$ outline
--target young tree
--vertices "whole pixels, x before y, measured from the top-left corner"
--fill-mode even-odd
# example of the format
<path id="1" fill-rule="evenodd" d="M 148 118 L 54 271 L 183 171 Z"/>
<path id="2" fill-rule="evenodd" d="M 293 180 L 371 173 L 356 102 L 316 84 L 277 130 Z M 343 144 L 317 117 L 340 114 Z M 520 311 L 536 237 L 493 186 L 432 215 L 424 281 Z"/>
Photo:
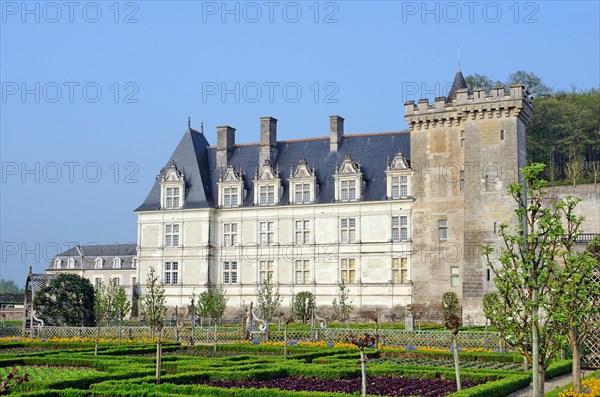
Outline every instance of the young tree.
<path id="1" fill-rule="evenodd" d="M 584 177 L 585 173 L 583 161 L 579 160 L 575 160 L 568 162 L 565 166 L 565 175 L 567 179 L 573 184 L 571 185 L 576 185 L 577 182 Z"/>
<path id="2" fill-rule="evenodd" d="M 344 323 L 348 321 L 351 313 L 353 309 L 352 304 L 352 300 L 349 299 L 349 288 L 346 287 L 343 280 L 338 284 L 339 290 L 339 294 L 338 298 L 334 298 L 332 305 L 333 311 L 335 316 L 340 322 Z"/>
<path id="3" fill-rule="evenodd" d="M 571 197 L 567 197 L 557 205 L 566 224 L 566 232 L 563 238 L 563 248 L 560 254 L 562 260 L 558 282 L 555 287 L 559 292 L 553 302 L 554 307 L 552 312 L 567 339 L 572 352 L 573 365 L 572 369 L 573 387 L 574 392 L 582 393 L 581 366 L 581 343 L 590 335 L 598 330 L 600 326 L 598 319 L 600 312 L 600 284 L 594 275 L 598 270 L 598 263 L 589 252 L 579 253 L 573 252 L 573 247 L 584 217 L 574 215 L 575 206 L 582 200 Z"/>
<path id="4" fill-rule="evenodd" d="M 33 306 L 36 311 L 38 317 L 44 320 L 47 325 L 60 326 L 92 326 L 95 324 L 94 305 L 94 289 L 90 282 L 86 279 L 74 274 L 60 274 L 54 278 L 44 287 L 39 292 L 34 299 Z"/>
<path id="5" fill-rule="evenodd" d="M 279 293 L 279 288 L 274 292 L 274 288 L 271 275 L 269 274 L 263 281 L 260 286 L 258 292 L 258 306 L 262 313 L 263 319 L 268 323 L 270 323 L 272 319 L 280 308 L 283 299 Z"/>
<path id="6" fill-rule="evenodd" d="M 598 183 L 599 180 L 600 182 L 600 161 L 593 161 L 589 163 L 589 168 L 588 172 L 590 176 L 594 183 L 594 184 Z"/>
<path id="7" fill-rule="evenodd" d="M 358 347 L 360 352 L 361 368 L 361 397 L 367 397 L 367 385 L 366 364 L 367 358 L 364 352 L 364 348 L 372 346 L 376 344 L 378 340 L 378 335 L 371 335 L 366 333 L 362 336 L 358 337 L 351 334 L 349 336 L 349 341 L 353 344 Z"/>
<path id="8" fill-rule="evenodd" d="M 108 325 L 114 314 L 114 298 L 116 286 L 116 282 L 114 282 L 112 278 L 107 285 L 101 282 L 98 288 L 94 290 L 94 310 L 96 322 L 95 348 L 94 353 L 98 355 L 98 345 L 100 334 L 100 328 L 104 320 Z"/>
<path id="9" fill-rule="evenodd" d="M 212 305 L 211 314 L 215 319 L 221 319 L 226 309 L 227 303 L 229 298 L 226 295 L 226 291 L 222 287 L 215 289 L 211 291 L 212 299 Z"/>
<path id="10" fill-rule="evenodd" d="M 451 329 L 453 334 L 452 339 L 452 346 L 454 355 L 455 371 L 457 390 L 460 391 L 461 387 L 460 373 L 458 351 L 457 335 L 461 323 L 459 301 L 459 300 L 455 292 L 446 292 L 442 298 L 442 307 L 444 319 L 444 324 L 447 328 Z"/>
<path id="11" fill-rule="evenodd" d="M 301 320 L 305 324 L 311 317 L 312 312 L 315 306 L 315 299 L 314 295 L 310 292 L 306 291 L 302 291 L 292 296 L 291 305 L 291 310 L 295 318 Z"/>
<path id="12" fill-rule="evenodd" d="M 146 291 L 142 298 L 141 305 L 152 330 L 157 332 L 156 368 L 156 383 L 160 385 L 161 373 L 162 337 L 162 329 L 164 324 L 164 320 L 167 310 L 166 305 L 165 290 L 160 280 L 153 267 L 150 267 L 146 282 Z"/>
<path id="13" fill-rule="evenodd" d="M 210 328 L 210 324 L 213 310 L 212 311 L 213 300 L 212 296 L 209 292 L 205 291 L 198 296 L 197 301 L 195 305 L 196 313 L 200 319 L 201 324 L 199 325 L 202 327 L 202 323 L 204 318 L 208 318 L 208 325 Z"/>
<path id="14" fill-rule="evenodd" d="M 115 296 L 113 302 L 113 308 L 114 316 L 118 318 L 121 323 L 124 318 L 128 315 L 131 310 L 131 301 L 128 300 L 125 289 L 122 286 L 116 289 Z"/>
<path id="15" fill-rule="evenodd" d="M 520 170 L 526 186 L 516 183 L 509 185 L 509 193 L 515 201 L 518 207 L 515 211 L 518 222 L 512 235 L 505 224 L 499 226 L 504 243 L 504 248 L 500 254 L 497 264 L 489 257 L 495 249 L 488 245 L 484 246 L 483 254 L 495 276 L 495 285 L 498 291 L 498 299 L 492 301 L 486 313 L 510 345 L 517 349 L 526 357 L 533 367 L 533 389 L 535 397 L 543 396 L 543 383 L 545 370 L 559 348 L 561 339 L 555 322 L 551 316 L 555 291 L 552 289 L 558 276 L 558 267 L 555 260 L 564 231 L 557 208 L 543 207 L 544 189 L 546 183 L 540 176 L 544 169 L 544 164 L 535 163 Z"/>

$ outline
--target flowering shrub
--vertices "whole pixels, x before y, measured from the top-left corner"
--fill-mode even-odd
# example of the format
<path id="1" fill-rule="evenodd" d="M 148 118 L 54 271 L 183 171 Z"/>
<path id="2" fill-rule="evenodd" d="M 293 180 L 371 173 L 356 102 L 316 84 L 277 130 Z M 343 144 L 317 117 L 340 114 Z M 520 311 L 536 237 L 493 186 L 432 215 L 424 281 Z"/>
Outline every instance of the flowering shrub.
<path id="1" fill-rule="evenodd" d="M 600 396 L 600 379 L 596 378 L 588 379 L 582 382 L 584 392 L 580 393 L 575 393 L 572 388 L 560 393 L 558 397 L 583 397 Z"/>

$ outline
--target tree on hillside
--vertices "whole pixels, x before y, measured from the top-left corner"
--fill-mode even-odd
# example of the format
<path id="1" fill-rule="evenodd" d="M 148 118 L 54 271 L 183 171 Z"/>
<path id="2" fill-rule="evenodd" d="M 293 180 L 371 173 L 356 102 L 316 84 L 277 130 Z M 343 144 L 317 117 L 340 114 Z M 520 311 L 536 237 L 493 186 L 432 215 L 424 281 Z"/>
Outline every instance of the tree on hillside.
<path id="1" fill-rule="evenodd" d="M 479 74 L 475 73 L 465 77 L 465 81 L 467 85 L 468 90 L 472 92 L 476 88 L 483 88 L 486 92 L 490 92 L 492 88 L 501 84 L 503 84 L 499 81 L 495 81 L 484 75 Z"/>
<path id="2" fill-rule="evenodd" d="M 0 294 L 19 294 L 24 292 L 23 288 L 18 286 L 13 280 L 0 279 Z"/>
<path id="3" fill-rule="evenodd" d="M 530 72 L 521 71 L 517 71 L 509 75 L 507 85 L 508 86 L 515 84 L 522 84 L 529 93 L 535 98 L 546 96 L 552 93 L 552 89 L 544 83 L 540 77 L 535 74 Z"/>
<path id="4" fill-rule="evenodd" d="M 37 316 L 43 320 L 47 325 L 60 326 L 92 326 L 95 324 L 94 307 L 94 289 L 90 282 L 86 279 L 74 274 L 59 274 L 40 290 L 34 299 L 33 306 L 36 311 Z"/>
<path id="5" fill-rule="evenodd" d="M 310 319 L 313 311 L 316 305 L 314 295 L 310 292 L 306 291 L 302 291 L 292 296 L 291 305 L 291 310 L 295 318 L 301 321 L 304 325 Z"/>
<path id="6" fill-rule="evenodd" d="M 486 315 L 491 317 L 492 322 L 506 339 L 508 344 L 522 353 L 532 365 L 534 397 L 542 396 L 545 370 L 559 349 L 561 341 L 556 322 L 551 316 L 555 298 L 555 286 L 560 273 L 555 258 L 559 251 L 564 230 L 561 224 L 559 209 L 543 207 L 545 181 L 540 178 L 544 168 L 543 164 L 535 163 L 521 170 L 525 187 L 517 183 L 509 185 L 509 192 L 519 207 L 515 210 L 517 222 L 512 234 L 508 226 L 504 224 L 499 227 L 505 245 L 499 255 L 498 263 L 493 262 L 490 256 L 494 249 L 489 245 L 484 246 L 484 254 L 491 269 L 495 276 L 495 285 L 498 291 L 497 299 L 490 300 Z"/>

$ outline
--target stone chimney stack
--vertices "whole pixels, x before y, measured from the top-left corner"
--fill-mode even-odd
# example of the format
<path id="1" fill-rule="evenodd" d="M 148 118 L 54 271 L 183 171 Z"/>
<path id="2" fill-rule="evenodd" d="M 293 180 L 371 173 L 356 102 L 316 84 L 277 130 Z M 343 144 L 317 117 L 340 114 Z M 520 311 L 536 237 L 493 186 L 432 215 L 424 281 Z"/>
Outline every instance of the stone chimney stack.
<path id="1" fill-rule="evenodd" d="M 269 160 L 272 165 L 275 161 L 277 154 L 277 119 L 269 116 L 265 117 L 261 117 L 260 120 L 261 124 L 260 129 L 259 160 L 259 167 L 264 164 L 265 160 Z"/>
<path id="2" fill-rule="evenodd" d="M 223 170 L 223 171 L 227 168 L 229 159 L 231 155 L 235 141 L 235 128 L 228 126 L 217 126 L 217 147 L 216 160 L 217 168 Z"/>
<path id="3" fill-rule="evenodd" d="M 337 151 L 340 142 L 343 136 L 344 130 L 344 118 L 337 115 L 331 115 L 330 118 L 330 151 Z"/>

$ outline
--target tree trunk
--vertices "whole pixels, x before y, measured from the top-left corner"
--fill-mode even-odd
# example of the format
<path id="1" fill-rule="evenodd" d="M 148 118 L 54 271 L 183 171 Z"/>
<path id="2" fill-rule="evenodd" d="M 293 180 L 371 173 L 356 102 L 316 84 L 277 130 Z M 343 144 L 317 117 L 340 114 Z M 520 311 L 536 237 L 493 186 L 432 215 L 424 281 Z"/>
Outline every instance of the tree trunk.
<path id="1" fill-rule="evenodd" d="M 360 351 L 361 364 L 361 368 L 362 382 L 361 381 L 362 387 L 361 389 L 362 393 L 362 397 L 366 397 L 367 396 L 366 383 L 366 359 L 363 348 L 361 348 Z"/>
<path id="2" fill-rule="evenodd" d="M 161 372 L 162 350 L 162 329 L 158 332 L 157 336 L 157 340 L 156 361 L 156 385 L 160 384 L 161 380 Z"/>
<path id="3" fill-rule="evenodd" d="M 539 326 L 538 290 L 534 287 L 532 291 L 532 300 L 533 304 L 532 311 L 532 370 L 533 392 L 533 396 L 537 397 L 539 396 L 543 396 L 543 391 L 540 393 L 543 382 L 540 385 L 540 378 L 539 373 L 544 370 L 539 366 L 539 343 L 538 324 Z"/>
<path id="4" fill-rule="evenodd" d="M 98 351 L 99 337 L 100 330 L 99 325 L 96 330 L 95 346 L 95 350 L 94 355 L 96 356 L 98 355 Z"/>
<path id="5" fill-rule="evenodd" d="M 576 341 L 574 341 L 572 349 L 572 375 L 573 391 L 576 393 L 582 393 L 581 365 L 581 356 L 579 343 Z"/>
<path id="6" fill-rule="evenodd" d="M 461 382 L 460 375 L 459 360 L 457 346 L 457 336 L 453 334 L 452 340 L 454 360 L 455 371 L 456 381 L 457 391 L 461 391 Z"/>
<path id="7" fill-rule="evenodd" d="M 286 322 L 284 330 L 284 361 L 287 361 L 287 343 L 288 345 L 287 336 L 288 325 Z"/>
<path id="8" fill-rule="evenodd" d="M 539 378 L 538 376 L 539 384 L 539 397 L 544 397 L 545 376 L 545 370 L 543 366 L 541 365 L 539 365 Z"/>

